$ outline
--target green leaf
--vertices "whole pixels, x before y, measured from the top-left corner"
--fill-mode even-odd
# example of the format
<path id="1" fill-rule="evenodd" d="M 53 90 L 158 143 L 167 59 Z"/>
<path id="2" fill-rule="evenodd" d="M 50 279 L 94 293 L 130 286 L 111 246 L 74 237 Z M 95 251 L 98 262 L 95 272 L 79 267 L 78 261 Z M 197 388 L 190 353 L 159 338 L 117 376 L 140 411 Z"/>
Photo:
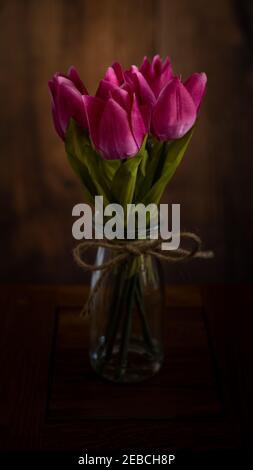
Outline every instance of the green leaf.
<path id="1" fill-rule="evenodd" d="M 140 165 L 139 165 L 137 174 L 136 181 L 134 196 L 134 201 L 139 199 L 139 194 L 141 191 L 145 180 L 146 170 L 150 157 L 148 152 L 146 148 L 145 150 Z"/>
<path id="2" fill-rule="evenodd" d="M 150 189 L 154 181 L 155 176 L 157 168 L 159 164 L 161 153 L 165 142 L 158 141 L 153 139 L 148 142 L 147 149 L 147 158 L 143 159 L 142 164 L 139 169 L 137 180 L 136 189 L 136 194 L 135 198 L 137 201 L 141 200 L 144 196 Z M 144 172 L 141 166 L 144 167 L 143 162 L 145 162 L 145 167 Z"/>
<path id="3" fill-rule="evenodd" d="M 84 194 L 86 198 L 90 204 L 94 205 L 94 197 L 96 193 L 96 189 L 91 180 L 90 181 L 90 176 L 86 168 L 80 162 L 76 157 L 69 152 L 67 154 L 69 162 L 72 168 L 77 175 L 80 179 L 82 183 L 82 188 L 84 192 Z"/>
<path id="4" fill-rule="evenodd" d="M 146 169 L 149 155 L 147 149 L 145 149 L 144 152 L 142 160 L 139 166 L 139 170 L 142 177 L 144 178 L 146 174 Z"/>
<path id="5" fill-rule="evenodd" d="M 165 144 L 165 148 L 161 155 L 161 165 L 159 165 L 159 170 L 155 178 L 156 180 L 149 191 L 144 194 L 141 202 L 146 205 L 150 203 L 154 203 L 158 204 L 165 190 L 167 185 L 173 176 L 176 170 L 182 159 L 191 139 L 193 134 L 194 128 L 192 128 L 185 136 L 178 140 L 173 141 L 169 143 Z"/>
<path id="6" fill-rule="evenodd" d="M 86 174 L 85 183 L 87 186 L 88 175 L 95 189 L 95 195 L 100 195 L 104 197 L 104 204 L 107 205 L 111 200 L 111 193 L 106 179 L 104 175 L 100 170 L 101 157 L 92 147 L 89 139 L 84 131 L 79 128 L 72 118 L 67 131 L 65 145 L 67 154 L 78 159 L 82 166 L 79 169 L 83 168 L 82 172 Z"/>
<path id="7" fill-rule="evenodd" d="M 110 185 L 110 184 L 113 179 L 116 172 L 121 164 L 121 161 L 119 160 L 106 160 L 102 158 L 100 158 L 100 168 L 105 177 L 107 181 L 107 184 Z"/>
<path id="8" fill-rule="evenodd" d="M 121 204 L 125 212 L 128 204 L 132 203 L 135 189 L 138 168 L 141 162 L 145 155 L 146 151 L 145 149 L 147 136 L 144 139 L 142 146 L 138 153 L 133 157 L 123 161 L 118 169 L 115 173 L 112 183 L 112 188 L 111 188 L 113 195 L 117 202 Z"/>

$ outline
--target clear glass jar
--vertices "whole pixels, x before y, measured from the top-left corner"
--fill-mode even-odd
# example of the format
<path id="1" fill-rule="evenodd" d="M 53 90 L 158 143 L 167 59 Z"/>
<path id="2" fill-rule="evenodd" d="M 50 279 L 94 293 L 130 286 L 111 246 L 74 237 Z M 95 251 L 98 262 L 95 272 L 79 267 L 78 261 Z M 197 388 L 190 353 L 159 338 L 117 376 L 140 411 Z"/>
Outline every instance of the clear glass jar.
<path id="1" fill-rule="evenodd" d="M 139 382 L 149 378 L 160 370 L 163 360 L 163 322 L 164 288 L 160 264 L 157 259 L 149 255 L 142 255 L 138 256 L 130 256 L 128 261 L 113 268 L 103 281 L 101 286 L 94 295 L 90 315 L 90 361 L 93 368 L 98 374 L 106 379 L 116 382 Z M 100 247 L 97 252 L 96 262 L 99 266 L 110 259 L 114 255 L 112 250 Z M 95 271 L 92 276 L 91 283 L 93 289 L 101 275 L 101 271 Z"/>

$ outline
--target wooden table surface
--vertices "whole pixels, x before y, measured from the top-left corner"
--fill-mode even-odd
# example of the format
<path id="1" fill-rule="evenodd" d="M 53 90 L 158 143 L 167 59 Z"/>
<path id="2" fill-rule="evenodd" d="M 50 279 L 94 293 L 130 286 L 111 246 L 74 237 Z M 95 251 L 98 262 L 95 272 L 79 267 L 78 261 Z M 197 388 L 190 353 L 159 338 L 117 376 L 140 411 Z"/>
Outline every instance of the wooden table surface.
<path id="1" fill-rule="evenodd" d="M 248 448 L 251 442 L 252 404 L 252 311 L 251 298 L 252 286 L 172 286 L 167 289 L 166 318 L 166 357 L 164 366 L 160 373 L 148 381 L 135 385 L 112 384 L 97 377 L 90 367 L 88 359 L 88 321 L 79 317 L 80 308 L 87 295 L 87 286 L 1 286 L 0 341 L 0 448 L 5 450 L 32 449 L 55 450 L 145 448 L 161 449 L 165 447 L 187 449 Z"/>

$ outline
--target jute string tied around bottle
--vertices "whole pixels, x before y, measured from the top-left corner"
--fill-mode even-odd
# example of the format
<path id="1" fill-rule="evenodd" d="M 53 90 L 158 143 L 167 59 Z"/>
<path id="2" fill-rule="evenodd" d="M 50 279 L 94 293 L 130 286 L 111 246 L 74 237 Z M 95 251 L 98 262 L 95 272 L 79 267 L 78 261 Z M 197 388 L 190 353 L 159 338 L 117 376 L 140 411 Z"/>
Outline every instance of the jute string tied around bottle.
<path id="1" fill-rule="evenodd" d="M 91 310 L 91 305 L 94 297 L 101 287 L 103 282 L 110 272 L 116 267 L 127 261 L 132 257 L 137 257 L 143 255 L 151 255 L 162 261 L 173 263 L 177 263 L 191 258 L 209 259 L 214 256 L 213 251 L 201 251 L 202 242 L 199 236 L 190 232 L 180 232 L 180 240 L 190 241 L 192 244 L 192 248 L 179 248 L 175 250 L 162 250 L 161 244 L 170 240 L 165 240 L 160 238 L 156 239 L 126 240 L 115 242 L 115 240 L 86 240 L 80 243 L 74 248 L 73 253 L 75 261 L 83 270 L 92 272 L 95 271 L 103 271 L 90 293 L 88 299 L 81 311 L 81 315 L 90 314 Z M 101 247 L 110 249 L 114 252 L 114 256 L 107 261 L 99 265 L 89 263 L 84 257 L 84 253 L 89 249 L 95 247 Z"/>

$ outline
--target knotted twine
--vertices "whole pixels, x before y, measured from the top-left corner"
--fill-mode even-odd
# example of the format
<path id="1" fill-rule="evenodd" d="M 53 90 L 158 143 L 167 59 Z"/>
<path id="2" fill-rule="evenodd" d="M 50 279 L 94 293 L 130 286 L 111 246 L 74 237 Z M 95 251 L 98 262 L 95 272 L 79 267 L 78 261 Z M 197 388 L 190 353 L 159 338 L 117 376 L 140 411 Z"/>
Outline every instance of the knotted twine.
<path id="1" fill-rule="evenodd" d="M 114 240 L 86 240 L 80 243 L 74 248 L 73 253 L 75 261 L 83 270 L 92 272 L 97 271 L 103 271 L 90 293 L 88 299 L 81 311 L 81 315 L 91 314 L 91 305 L 94 297 L 101 287 L 103 282 L 108 275 L 114 268 L 119 266 L 128 260 L 132 257 L 137 257 L 143 255 L 151 255 L 158 259 L 171 263 L 175 263 L 183 261 L 187 259 L 195 258 L 208 259 L 213 257 L 213 251 L 201 251 L 202 242 L 199 236 L 190 232 L 180 232 L 180 238 L 192 242 L 192 247 L 188 249 L 184 248 L 179 248 L 175 250 L 162 250 L 161 244 L 170 240 L 165 240 L 160 238 L 156 239 L 134 240 L 130 241 L 128 240 L 117 242 Z M 84 253 L 89 249 L 95 247 L 101 247 L 110 249 L 114 252 L 114 256 L 107 261 L 99 265 L 89 263 L 84 257 Z"/>

